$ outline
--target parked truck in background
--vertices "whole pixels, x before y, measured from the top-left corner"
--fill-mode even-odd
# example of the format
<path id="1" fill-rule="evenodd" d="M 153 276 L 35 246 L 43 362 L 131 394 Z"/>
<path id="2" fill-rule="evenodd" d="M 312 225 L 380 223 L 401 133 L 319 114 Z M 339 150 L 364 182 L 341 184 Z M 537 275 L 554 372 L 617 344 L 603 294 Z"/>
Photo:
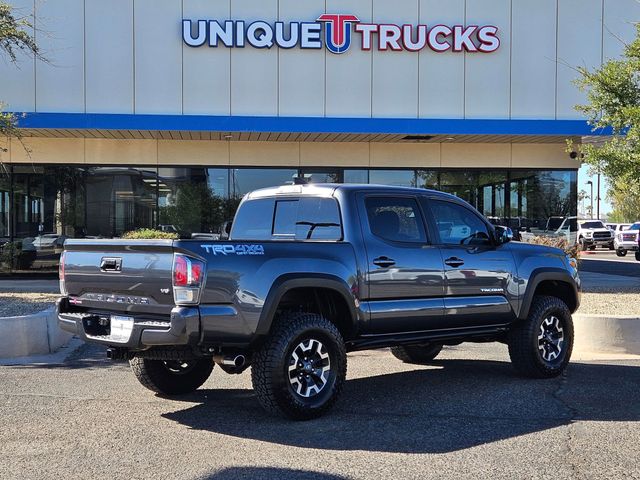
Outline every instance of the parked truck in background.
<path id="1" fill-rule="evenodd" d="M 506 342 L 511 360 L 519 374 L 540 379 L 560 375 L 569 361 L 573 344 L 572 313 L 578 308 L 580 284 L 575 261 L 559 249 L 513 242 L 508 228 L 494 227 L 467 203 L 451 195 L 428 190 L 364 185 L 293 185 L 255 191 L 243 198 L 227 240 L 67 240 L 60 267 L 62 297 L 58 303 L 59 325 L 88 342 L 106 345 L 111 358 L 128 360 L 140 383 L 155 392 L 166 395 L 184 394 L 200 387 L 211 374 L 215 362 L 224 373 L 239 373 L 250 366 L 253 386 L 260 404 L 268 411 L 299 419 L 315 418 L 328 410 L 337 400 L 346 378 L 347 352 L 386 347 L 402 362 L 421 364 L 431 362 L 444 346 L 468 342 Z"/>

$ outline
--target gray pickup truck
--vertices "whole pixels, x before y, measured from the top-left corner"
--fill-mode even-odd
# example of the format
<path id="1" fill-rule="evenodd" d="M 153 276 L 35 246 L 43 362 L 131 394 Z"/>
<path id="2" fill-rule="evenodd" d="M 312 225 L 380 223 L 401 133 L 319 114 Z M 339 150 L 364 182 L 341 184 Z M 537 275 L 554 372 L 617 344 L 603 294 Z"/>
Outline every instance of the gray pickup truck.
<path id="1" fill-rule="evenodd" d="M 493 226 L 468 204 L 454 196 L 430 190 L 364 185 L 291 185 L 255 191 L 243 198 L 227 240 L 67 240 L 60 267 L 61 298 L 57 304 L 60 327 L 90 342 L 107 345 L 110 358 L 128 361 L 142 385 L 162 395 L 184 394 L 198 389 L 211 374 L 215 363 L 226 373 L 240 373 L 250 365 L 253 387 L 264 409 L 296 419 L 315 418 L 328 410 L 337 399 L 345 381 L 348 351 L 391 347 L 391 353 L 403 362 L 421 364 L 433 361 L 444 345 L 456 345 L 462 342 L 506 342 L 513 365 L 523 375 L 536 378 L 559 376 L 569 362 L 573 344 L 572 313 L 579 307 L 580 283 L 575 261 L 558 249 L 512 242 L 509 229 Z"/>

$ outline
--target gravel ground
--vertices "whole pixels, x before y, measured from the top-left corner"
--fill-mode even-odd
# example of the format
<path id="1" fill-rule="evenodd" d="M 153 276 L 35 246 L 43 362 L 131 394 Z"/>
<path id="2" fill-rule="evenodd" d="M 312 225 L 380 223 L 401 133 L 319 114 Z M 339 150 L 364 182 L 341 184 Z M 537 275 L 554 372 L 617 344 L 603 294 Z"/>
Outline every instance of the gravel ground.
<path id="1" fill-rule="evenodd" d="M 54 294 L 36 293 L 0 293 L 0 317 L 9 317 L 33 314 L 53 306 L 58 295 Z"/>
<path id="2" fill-rule="evenodd" d="M 600 314 L 623 315 L 635 315 L 640 317 L 640 293 L 620 292 L 603 292 L 597 293 L 591 292 L 587 292 L 582 295 L 580 308 L 577 313 L 582 314 Z"/>

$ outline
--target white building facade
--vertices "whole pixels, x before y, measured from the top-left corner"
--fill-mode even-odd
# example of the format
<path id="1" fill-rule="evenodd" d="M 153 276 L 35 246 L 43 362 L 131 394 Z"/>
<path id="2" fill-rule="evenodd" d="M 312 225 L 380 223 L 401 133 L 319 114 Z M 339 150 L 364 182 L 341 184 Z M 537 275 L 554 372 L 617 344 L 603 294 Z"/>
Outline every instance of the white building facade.
<path id="1" fill-rule="evenodd" d="M 640 18 L 640 4 L 634 0 L 117 0 L 11 0 L 19 16 L 33 16 L 36 39 L 47 62 L 22 55 L 17 64 L 0 61 L 0 98 L 8 111 L 20 112 L 25 138 L 2 140 L 0 187 L 0 237 L 24 253 L 2 268 L 6 271 L 46 271 L 56 266 L 56 247 L 41 252 L 39 236 L 57 242 L 66 237 L 115 236 L 138 227 L 175 228 L 183 234 L 215 232 L 247 190 L 291 181 L 301 175 L 312 181 L 362 182 L 408 185 L 445 190 L 463 197 L 495 222 L 540 229 L 549 217 L 575 214 L 578 159 L 567 151 L 567 138 L 577 143 L 594 133 L 573 107 L 586 99 L 573 84 L 578 66 L 594 68 L 619 55 L 635 34 L 634 21 Z"/>

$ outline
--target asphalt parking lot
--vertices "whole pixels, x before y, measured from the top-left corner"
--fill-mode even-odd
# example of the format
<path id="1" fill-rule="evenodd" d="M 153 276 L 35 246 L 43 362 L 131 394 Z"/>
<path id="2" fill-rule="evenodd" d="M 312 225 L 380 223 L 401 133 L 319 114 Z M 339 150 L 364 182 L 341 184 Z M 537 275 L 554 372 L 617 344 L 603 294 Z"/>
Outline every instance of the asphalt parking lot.
<path id="1" fill-rule="evenodd" d="M 84 346 L 60 365 L 0 367 L 0 396 L 2 419 L 0 434 L 0 470 L 2 479 L 87 478 L 273 479 L 484 478 L 640 478 L 640 359 L 599 362 L 574 361 L 563 378 L 533 382 L 514 375 L 503 344 L 465 345 L 445 350 L 442 359 L 427 367 L 403 365 L 386 350 L 350 354 L 348 380 L 340 402 L 331 414 L 316 421 L 297 423 L 270 417 L 262 412 L 250 388 L 249 375 L 229 376 L 218 370 L 199 392 L 174 400 L 154 396 L 138 384 L 125 363 L 110 364 L 99 347 Z"/>

